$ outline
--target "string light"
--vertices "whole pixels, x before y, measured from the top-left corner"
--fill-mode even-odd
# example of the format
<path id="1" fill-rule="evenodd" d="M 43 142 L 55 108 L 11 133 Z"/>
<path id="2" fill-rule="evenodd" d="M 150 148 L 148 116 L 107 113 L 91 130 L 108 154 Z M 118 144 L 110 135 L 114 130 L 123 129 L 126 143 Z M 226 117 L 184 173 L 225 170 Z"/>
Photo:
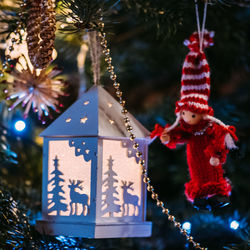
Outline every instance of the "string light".
<path id="1" fill-rule="evenodd" d="M 25 130 L 26 126 L 26 124 L 23 120 L 19 120 L 15 122 L 14 127 L 17 132 L 21 132 Z"/>
<path id="2" fill-rule="evenodd" d="M 184 222 L 182 225 L 182 228 L 186 230 L 188 233 L 189 235 L 191 233 L 191 229 L 192 225 L 191 223 L 187 221 L 188 222 Z"/>
<path id="3" fill-rule="evenodd" d="M 194 241 L 192 236 L 189 235 L 186 229 L 182 228 L 181 223 L 176 221 L 175 216 L 171 215 L 169 211 L 164 204 L 159 198 L 158 194 L 154 190 L 153 186 L 151 185 L 151 181 L 148 176 L 146 167 L 142 152 L 140 152 L 139 148 L 139 144 L 135 142 L 136 137 L 133 132 L 133 129 L 130 123 L 129 117 L 127 115 L 128 112 L 125 106 L 126 103 L 122 96 L 122 92 L 120 89 L 120 84 L 117 80 L 117 76 L 114 71 L 114 67 L 112 64 L 112 58 L 110 55 L 110 50 L 107 45 L 108 43 L 106 38 L 106 34 L 104 31 L 104 23 L 100 21 L 99 25 L 100 29 L 99 36 L 101 39 L 100 43 L 102 47 L 103 51 L 102 51 L 105 58 L 106 63 L 108 64 L 107 69 L 110 74 L 110 78 L 113 82 L 113 86 L 116 92 L 116 95 L 122 108 L 121 112 L 124 117 L 123 121 L 126 128 L 128 132 L 130 140 L 133 142 L 133 147 L 136 152 L 136 155 L 139 160 L 139 164 L 142 170 L 143 182 L 147 185 L 147 189 L 151 194 L 151 198 L 155 201 L 157 206 L 161 208 L 163 214 L 167 215 L 168 220 L 173 223 L 175 227 L 179 229 L 180 233 L 197 249 L 203 250 L 207 250 L 207 248 L 201 247 L 200 244 Z"/>
<path id="4" fill-rule="evenodd" d="M 230 224 L 230 228 L 234 230 L 237 230 L 239 228 L 240 224 L 237 220 L 233 220 Z"/>

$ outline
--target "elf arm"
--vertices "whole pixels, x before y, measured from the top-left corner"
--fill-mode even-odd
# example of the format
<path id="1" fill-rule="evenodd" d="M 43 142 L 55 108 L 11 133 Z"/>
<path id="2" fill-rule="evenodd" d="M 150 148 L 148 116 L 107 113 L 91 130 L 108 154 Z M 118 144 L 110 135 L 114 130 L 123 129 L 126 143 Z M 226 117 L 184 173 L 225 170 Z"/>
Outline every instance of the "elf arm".
<path id="1" fill-rule="evenodd" d="M 211 141 L 205 151 L 208 157 L 213 158 L 215 158 L 219 159 L 219 163 L 223 165 L 226 161 L 226 158 L 229 151 L 229 149 L 236 148 L 235 143 L 234 145 L 234 140 L 237 141 L 238 139 L 235 134 L 235 129 L 232 125 L 227 128 L 223 127 L 222 126 L 215 123 L 214 123 L 212 127 L 210 132 L 211 136 Z"/>
<path id="2" fill-rule="evenodd" d="M 167 135 L 169 135 L 169 141 L 166 141 L 164 144 L 168 147 L 172 149 L 176 148 L 177 144 L 182 144 L 186 143 L 189 137 L 189 134 L 183 131 L 180 127 L 177 127 L 171 130 L 172 131 L 167 132 Z M 154 129 L 151 134 L 151 138 L 160 137 L 164 134 L 167 128 L 171 126 L 168 123 L 165 127 L 165 128 L 161 126 L 158 124 L 156 124 Z"/>

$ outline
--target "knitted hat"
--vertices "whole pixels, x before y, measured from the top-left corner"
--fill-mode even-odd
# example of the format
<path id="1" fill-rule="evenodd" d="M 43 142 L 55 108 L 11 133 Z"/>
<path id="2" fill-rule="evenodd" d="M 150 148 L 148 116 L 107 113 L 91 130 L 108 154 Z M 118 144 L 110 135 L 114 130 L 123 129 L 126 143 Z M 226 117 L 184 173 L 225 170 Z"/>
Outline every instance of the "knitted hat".
<path id="1" fill-rule="evenodd" d="M 213 40 L 214 32 L 209 32 L 205 30 L 202 47 L 200 50 L 200 44 L 199 37 L 197 32 L 195 32 L 190 36 L 189 40 L 185 40 L 184 43 L 190 50 L 188 54 L 185 59 L 182 70 L 181 87 L 181 96 L 180 100 L 176 104 L 176 108 L 175 112 L 178 114 L 182 108 L 183 109 L 188 110 L 192 112 L 213 115 L 213 109 L 208 105 L 208 101 L 210 93 L 210 70 L 205 54 L 202 49 L 210 46 L 213 45 Z"/>

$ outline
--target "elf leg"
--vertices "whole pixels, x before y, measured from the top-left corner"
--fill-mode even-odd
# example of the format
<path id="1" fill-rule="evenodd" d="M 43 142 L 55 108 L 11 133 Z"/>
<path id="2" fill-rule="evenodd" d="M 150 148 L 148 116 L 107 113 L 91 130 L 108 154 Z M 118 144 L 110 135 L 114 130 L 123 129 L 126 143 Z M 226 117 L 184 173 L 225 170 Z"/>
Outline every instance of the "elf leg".
<path id="1" fill-rule="evenodd" d="M 185 184 L 185 194 L 188 200 L 194 204 L 194 206 L 202 210 L 210 210 L 217 207 L 221 207 L 226 205 L 229 204 L 229 198 L 231 191 L 231 186 L 228 179 L 223 178 L 218 181 L 211 181 L 201 184 L 192 180 L 189 182 Z"/>

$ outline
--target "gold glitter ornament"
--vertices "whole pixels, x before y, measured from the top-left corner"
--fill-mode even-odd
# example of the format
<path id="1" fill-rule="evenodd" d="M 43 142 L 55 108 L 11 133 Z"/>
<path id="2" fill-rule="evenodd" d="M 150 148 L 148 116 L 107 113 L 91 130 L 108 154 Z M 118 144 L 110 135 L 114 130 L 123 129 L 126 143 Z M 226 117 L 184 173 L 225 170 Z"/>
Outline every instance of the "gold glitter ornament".
<path id="1" fill-rule="evenodd" d="M 62 107 L 58 100 L 59 96 L 65 95 L 62 89 L 65 84 L 58 76 L 61 71 L 56 68 L 58 67 L 51 67 L 42 71 L 32 70 L 28 65 L 25 69 L 21 64 L 18 64 L 20 69 L 15 68 L 11 74 L 13 78 L 13 81 L 3 81 L 2 84 L 8 85 L 4 92 L 7 94 L 7 100 L 15 100 L 9 109 L 10 111 L 20 104 L 25 108 L 24 115 L 25 119 L 28 115 L 31 108 L 32 108 L 34 112 L 38 113 L 38 117 L 45 123 L 45 117 L 50 117 L 50 112 L 49 107 L 59 113 L 58 107 Z"/>
<path id="2" fill-rule="evenodd" d="M 41 31 L 40 35 L 41 41 L 39 44 L 40 47 L 38 56 L 37 60 L 37 64 L 38 68 L 45 68 L 51 62 L 52 58 L 52 53 L 54 48 L 54 44 L 56 27 L 55 10 L 54 11 L 55 6 L 53 5 L 55 5 L 53 0 L 42 0 L 41 3 Z"/>
<path id="3" fill-rule="evenodd" d="M 27 25 L 27 42 L 30 60 L 35 69 L 43 69 L 48 66 L 52 59 L 52 54 L 54 47 L 55 33 L 56 29 L 55 10 L 54 11 L 55 5 L 53 0 L 29 0 L 28 5 L 29 7 Z"/>
<path id="4" fill-rule="evenodd" d="M 27 29 L 27 39 L 26 37 L 27 42 L 29 58 L 33 66 L 35 67 L 37 59 L 39 47 L 39 42 L 40 38 L 39 38 L 38 34 L 40 34 L 40 22 L 41 17 L 40 12 L 41 14 L 40 0 L 34 0 L 28 2 L 29 10 L 28 9 Z"/>

